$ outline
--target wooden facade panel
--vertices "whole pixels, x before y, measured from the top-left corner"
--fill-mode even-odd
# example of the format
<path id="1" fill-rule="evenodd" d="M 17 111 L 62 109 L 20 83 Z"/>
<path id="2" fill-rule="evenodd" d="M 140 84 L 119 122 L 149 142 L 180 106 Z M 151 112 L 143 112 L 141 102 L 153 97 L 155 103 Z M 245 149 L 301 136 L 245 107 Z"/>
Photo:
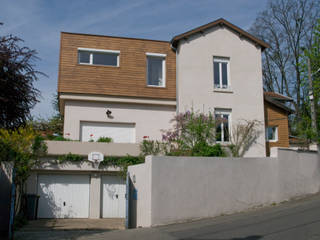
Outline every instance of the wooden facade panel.
<path id="1" fill-rule="evenodd" d="M 152 98 L 171 99 L 176 100 L 176 58 L 175 53 L 171 48 L 169 42 L 138 39 L 119 38 L 115 37 L 88 35 L 83 34 L 61 33 L 60 59 L 59 70 L 58 91 L 66 93 L 98 94 L 120 96 L 143 97 Z M 119 67 L 105 66 L 91 66 L 78 64 L 78 47 L 111 50 L 120 50 L 120 62 Z M 146 53 L 148 52 L 166 54 L 166 88 L 151 87 L 147 87 L 146 70 L 147 60 Z"/>
<path id="2" fill-rule="evenodd" d="M 273 147 L 289 147 L 289 133 L 288 116 L 288 112 L 284 111 L 284 110 L 273 105 L 265 101 L 264 100 L 265 114 L 265 121 L 266 127 L 277 126 L 278 128 L 278 141 L 276 142 L 266 142 L 266 146 L 267 156 L 271 155 L 270 154 L 270 148 Z"/>

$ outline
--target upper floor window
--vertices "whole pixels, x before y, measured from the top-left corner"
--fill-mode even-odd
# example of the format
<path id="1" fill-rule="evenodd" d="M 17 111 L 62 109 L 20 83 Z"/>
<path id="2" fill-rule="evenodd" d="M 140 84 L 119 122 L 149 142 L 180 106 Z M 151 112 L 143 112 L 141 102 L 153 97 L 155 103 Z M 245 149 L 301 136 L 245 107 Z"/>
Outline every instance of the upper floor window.
<path id="1" fill-rule="evenodd" d="M 230 142 L 230 132 L 231 126 L 230 128 L 231 122 L 231 111 L 229 110 L 215 110 L 216 131 L 216 141 L 224 143 L 225 142 Z"/>
<path id="2" fill-rule="evenodd" d="M 213 63 L 214 83 L 214 88 L 222 89 L 226 89 L 229 88 L 230 84 L 229 67 L 230 63 L 228 58 L 214 57 L 213 59 Z"/>
<path id="3" fill-rule="evenodd" d="M 275 126 L 271 126 L 273 127 L 267 127 L 266 130 L 266 140 L 270 142 L 277 142 L 278 140 L 278 128 Z"/>
<path id="4" fill-rule="evenodd" d="M 119 57 L 120 51 L 112 50 L 91 49 L 87 48 L 78 48 L 78 63 L 81 64 L 97 65 L 110 66 L 114 66 L 118 67 L 119 65 Z"/>
<path id="5" fill-rule="evenodd" d="M 166 71 L 165 73 L 166 65 L 166 56 L 165 54 L 151 53 L 146 53 L 147 57 L 147 85 L 150 86 L 161 87 L 165 87 L 165 83 Z"/>

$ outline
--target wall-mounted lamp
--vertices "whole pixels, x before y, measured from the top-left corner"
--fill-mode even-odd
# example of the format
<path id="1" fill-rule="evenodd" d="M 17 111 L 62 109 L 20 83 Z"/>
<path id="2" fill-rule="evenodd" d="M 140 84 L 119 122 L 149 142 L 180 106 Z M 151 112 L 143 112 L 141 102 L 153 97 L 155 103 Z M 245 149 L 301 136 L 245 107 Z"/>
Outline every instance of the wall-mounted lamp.
<path id="1" fill-rule="evenodd" d="M 112 112 L 113 111 L 111 111 L 108 109 L 107 108 L 106 114 L 108 117 L 109 118 L 113 117 L 111 116 Z"/>

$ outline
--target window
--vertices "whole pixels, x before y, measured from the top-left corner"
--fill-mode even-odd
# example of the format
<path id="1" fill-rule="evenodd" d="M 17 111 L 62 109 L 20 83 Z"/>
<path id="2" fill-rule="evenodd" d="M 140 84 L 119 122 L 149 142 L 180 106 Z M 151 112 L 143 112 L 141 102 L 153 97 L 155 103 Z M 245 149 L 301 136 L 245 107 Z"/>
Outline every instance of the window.
<path id="1" fill-rule="evenodd" d="M 230 86 L 229 67 L 229 59 L 227 58 L 218 58 L 214 57 L 213 62 L 214 81 L 214 88 L 225 89 L 226 89 Z"/>
<path id="2" fill-rule="evenodd" d="M 266 140 L 270 142 L 277 142 L 278 140 L 278 128 L 275 126 L 271 126 L 273 127 L 267 127 L 266 130 Z"/>
<path id="3" fill-rule="evenodd" d="M 165 67 L 166 69 L 165 59 L 166 55 L 165 54 L 147 53 L 147 84 L 148 86 L 161 87 L 165 87 L 165 74 L 166 76 Z"/>
<path id="4" fill-rule="evenodd" d="M 216 141 L 221 142 L 230 142 L 230 132 L 231 116 L 231 112 L 227 110 L 216 110 L 215 113 L 215 118 L 217 126 L 216 131 Z"/>
<path id="5" fill-rule="evenodd" d="M 110 50 L 89 49 L 83 48 L 78 48 L 78 63 L 81 64 L 95 65 L 110 66 L 114 66 L 118 67 L 119 65 L 119 57 L 120 51 Z"/>

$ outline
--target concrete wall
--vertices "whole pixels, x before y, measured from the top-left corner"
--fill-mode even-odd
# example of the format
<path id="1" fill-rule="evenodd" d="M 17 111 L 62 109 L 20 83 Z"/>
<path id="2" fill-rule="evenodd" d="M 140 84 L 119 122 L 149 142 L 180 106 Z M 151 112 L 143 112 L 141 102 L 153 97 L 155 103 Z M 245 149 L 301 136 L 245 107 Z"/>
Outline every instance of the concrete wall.
<path id="1" fill-rule="evenodd" d="M 132 185 L 138 192 L 136 208 L 136 226 L 144 227 L 171 223 L 184 220 L 217 216 L 241 211 L 258 206 L 281 202 L 296 197 L 319 192 L 320 188 L 320 157 L 316 152 L 299 152 L 291 150 L 279 149 L 277 158 L 217 158 L 195 157 L 162 157 L 148 156 L 145 164 L 129 167 L 130 177 L 135 180 Z"/>
<path id="2" fill-rule="evenodd" d="M 47 147 L 48 147 L 47 151 L 48 155 L 59 155 L 71 153 L 76 154 L 83 155 L 87 155 L 91 152 L 96 151 L 103 153 L 106 156 L 127 156 L 125 155 L 138 156 L 140 152 L 139 144 L 121 143 L 111 143 L 89 142 L 65 141 L 46 141 Z"/>
<path id="3" fill-rule="evenodd" d="M 170 120 L 174 117 L 176 110 L 176 106 L 165 106 L 141 104 L 112 103 L 108 102 L 91 102 L 67 100 L 65 102 L 64 127 L 64 136 L 75 140 L 79 140 L 80 134 L 80 121 L 91 122 L 126 123 L 131 123 L 135 124 L 136 132 L 136 141 L 137 143 L 143 140 L 143 136 L 148 136 L 152 139 L 157 139 L 161 140 L 161 129 L 167 129 L 171 128 Z M 112 111 L 112 118 L 107 118 L 106 113 L 107 108 Z"/>
<path id="4" fill-rule="evenodd" d="M 265 151 L 264 114 L 261 57 L 261 49 L 244 38 L 241 38 L 236 34 L 227 28 L 217 27 L 192 36 L 185 40 L 181 40 L 178 48 L 177 57 L 177 108 L 179 112 L 183 112 L 192 108 L 197 111 L 212 112 L 217 108 L 231 110 L 231 125 L 236 124 L 238 120 L 242 119 L 251 120 L 256 119 L 263 123 L 260 128 L 261 134 L 255 145 L 250 148 L 246 155 L 248 157 L 265 157 Z M 215 90 L 213 83 L 213 56 L 226 57 L 230 59 L 230 76 L 231 88 L 227 91 Z"/>
<path id="5" fill-rule="evenodd" d="M 2 162 L 3 163 L 0 163 L 0 211 L 0 238 L 6 236 L 9 228 L 10 205 L 11 189 L 12 177 L 11 172 L 12 174 L 12 166 L 10 163 L 6 163 Z"/>

